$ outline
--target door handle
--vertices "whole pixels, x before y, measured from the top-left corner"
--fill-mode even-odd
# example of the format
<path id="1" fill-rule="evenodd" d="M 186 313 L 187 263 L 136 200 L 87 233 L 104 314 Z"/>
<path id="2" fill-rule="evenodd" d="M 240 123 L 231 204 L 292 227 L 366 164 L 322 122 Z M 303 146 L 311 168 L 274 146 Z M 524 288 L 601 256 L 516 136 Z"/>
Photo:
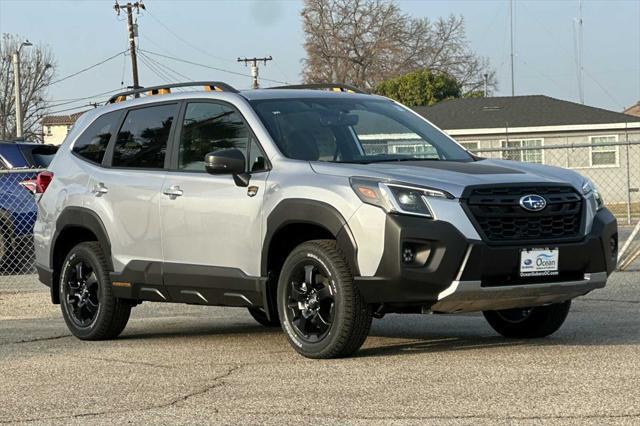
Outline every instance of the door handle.
<path id="1" fill-rule="evenodd" d="M 108 193 L 108 188 L 101 182 L 97 183 L 99 184 L 94 185 L 94 186 L 91 192 L 97 197 L 99 197 L 107 193 Z"/>
<path id="2" fill-rule="evenodd" d="M 177 198 L 178 197 L 183 195 L 183 192 L 178 185 L 173 185 L 163 191 L 163 194 L 168 196 L 169 198 L 173 200 Z"/>

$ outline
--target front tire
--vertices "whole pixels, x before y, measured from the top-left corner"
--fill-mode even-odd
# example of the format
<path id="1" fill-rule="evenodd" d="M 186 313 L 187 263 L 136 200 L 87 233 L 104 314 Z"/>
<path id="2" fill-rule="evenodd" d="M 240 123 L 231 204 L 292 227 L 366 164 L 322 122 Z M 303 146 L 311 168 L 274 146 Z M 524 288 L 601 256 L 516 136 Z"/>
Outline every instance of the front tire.
<path id="1" fill-rule="evenodd" d="M 493 329 L 502 335 L 509 338 L 538 338 L 545 337 L 554 333 L 560 328 L 566 319 L 570 309 L 571 301 L 568 301 L 544 306 L 529 308 L 520 308 L 495 311 L 484 311 L 483 313 L 486 319 Z"/>
<path id="2" fill-rule="evenodd" d="M 298 352 L 307 358 L 335 358 L 351 355 L 359 349 L 368 335 L 372 319 L 371 309 L 366 303 L 353 283 L 352 274 L 344 257 L 338 250 L 334 240 L 315 240 L 301 244 L 292 251 L 287 258 L 280 273 L 277 296 L 279 317 L 291 345 Z"/>
<path id="3" fill-rule="evenodd" d="M 262 308 L 248 308 L 250 315 L 260 324 L 266 327 L 280 327 L 280 321 L 278 317 L 270 319 L 267 316 L 265 312 Z"/>
<path id="4" fill-rule="evenodd" d="M 108 271 L 107 262 L 99 244 L 95 242 L 83 242 L 74 247 L 69 253 L 64 261 L 60 276 L 60 303 L 64 319 L 72 334 L 82 340 L 103 340 L 116 338 L 124 329 L 130 316 L 131 306 L 123 300 L 114 297 Z"/>

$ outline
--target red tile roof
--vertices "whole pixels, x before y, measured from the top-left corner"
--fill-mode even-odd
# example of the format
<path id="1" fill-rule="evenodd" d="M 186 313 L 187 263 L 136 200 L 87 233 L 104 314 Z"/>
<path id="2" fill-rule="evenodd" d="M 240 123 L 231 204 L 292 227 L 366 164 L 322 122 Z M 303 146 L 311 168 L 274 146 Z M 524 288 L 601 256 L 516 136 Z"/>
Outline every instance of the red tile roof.
<path id="1" fill-rule="evenodd" d="M 42 119 L 42 125 L 52 126 L 61 125 L 73 125 L 78 118 L 86 111 L 77 112 L 69 115 L 56 115 L 44 116 Z"/>

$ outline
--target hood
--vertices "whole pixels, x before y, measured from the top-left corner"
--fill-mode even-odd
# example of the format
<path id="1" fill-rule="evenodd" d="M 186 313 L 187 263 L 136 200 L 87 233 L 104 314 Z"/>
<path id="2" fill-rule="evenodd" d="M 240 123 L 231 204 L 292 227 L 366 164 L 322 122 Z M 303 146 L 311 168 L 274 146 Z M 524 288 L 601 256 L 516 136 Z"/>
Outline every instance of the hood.
<path id="1" fill-rule="evenodd" d="M 425 161 L 387 162 L 363 164 L 311 162 L 312 168 L 316 173 L 349 177 L 356 176 L 378 178 L 382 180 L 399 181 L 412 184 L 426 186 L 447 191 L 457 198 L 461 196 L 465 188 L 472 185 L 515 183 L 568 183 L 572 185 L 580 192 L 584 181 L 583 177 L 576 172 L 558 167 L 504 160 L 484 159 L 470 162 L 446 161 Z"/>

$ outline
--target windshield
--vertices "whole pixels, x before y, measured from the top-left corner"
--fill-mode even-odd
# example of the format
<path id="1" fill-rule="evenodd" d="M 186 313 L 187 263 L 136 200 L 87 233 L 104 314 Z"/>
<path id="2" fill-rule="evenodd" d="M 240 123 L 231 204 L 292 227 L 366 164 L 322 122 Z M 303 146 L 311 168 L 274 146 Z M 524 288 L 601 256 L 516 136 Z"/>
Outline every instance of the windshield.
<path id="1" fill-rule="evenodd" d="M 47 168 L 52 161 L 58 149 L 58 146 L 30 144 L 26 144 L 24 145 L 20 145 L 20 148 L 29 166 L 29 167 L 40 168 Z"/>
<path id="2" fill-rule="evenodd" d="M 410 111 L 389 100 L 381 99 L 292 98 L 283 99 L 255 100 L 251 102 L 272 137 L 283 154 L 289 158 L 310 161 L 365 163 L 388 161 L 429 160 L 471 161 L 472 157 L 462 148 L 440 131 Z"/>

